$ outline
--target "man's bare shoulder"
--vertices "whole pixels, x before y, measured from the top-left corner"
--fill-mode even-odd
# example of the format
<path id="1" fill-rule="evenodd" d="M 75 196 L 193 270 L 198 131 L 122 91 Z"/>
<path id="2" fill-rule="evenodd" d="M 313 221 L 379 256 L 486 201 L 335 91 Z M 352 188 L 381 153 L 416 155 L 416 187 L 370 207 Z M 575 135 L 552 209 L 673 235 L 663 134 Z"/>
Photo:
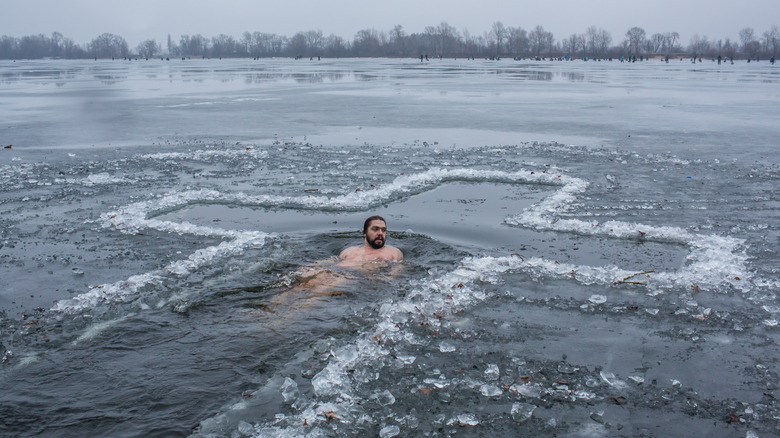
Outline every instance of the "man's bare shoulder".
<path id="1" fill-rule="evenodd" d="M 389 246 L 384 247 L 389 250 L 389 255 L 390 255 L 389 259 L 399 261 L 403 260 L 403 254 L 401 250 L 395 247 Z"/>
<path id="2" fill-rule="evenodd" d="M 361 251 L 363 248 L 360 246 L 352 246 L 354 247 L 349 247 L 345 249 L 341 252 L 339 256 L 339 260 L 343 260 L 357 256 Z"/>

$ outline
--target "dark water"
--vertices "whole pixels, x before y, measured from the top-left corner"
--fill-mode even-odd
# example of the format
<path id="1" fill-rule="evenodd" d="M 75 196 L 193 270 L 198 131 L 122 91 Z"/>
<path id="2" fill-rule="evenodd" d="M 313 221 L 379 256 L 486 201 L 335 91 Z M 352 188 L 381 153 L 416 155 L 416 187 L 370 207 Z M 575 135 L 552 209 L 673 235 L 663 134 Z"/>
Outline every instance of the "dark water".
<path id="1" fill-rule="evenodd" d="M 544 63 L 444 61 L 422 65 L 407 60 L 342 60 L 322 62 L 183 61 L 179 62 L 21 62 L 0 64 L 0 142 L 14 146 L 0 151 L 0 360 L 0 436 L 771 436 L 778 433 L 778 185 L 778 71 L 768 64 Z M 390 242 L 406 254 L 400 274 L 338 272 L 349 277 L 328 297 L 297 293 L 296 271 L 360 242 L 362 219 L 375 212 L 388 218 Z"/>

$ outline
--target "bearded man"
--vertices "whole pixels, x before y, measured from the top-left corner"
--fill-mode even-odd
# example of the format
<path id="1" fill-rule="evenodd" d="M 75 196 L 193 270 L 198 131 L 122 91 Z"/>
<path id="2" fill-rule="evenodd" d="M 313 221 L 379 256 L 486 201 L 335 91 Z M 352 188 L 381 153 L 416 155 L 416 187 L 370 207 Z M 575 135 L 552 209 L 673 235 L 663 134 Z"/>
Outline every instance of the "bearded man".
<path id="1" fill-rule="evenodd" d="M 359 246 L 349 247 L 340 253 L 338 266 L 345 267 L 361 266 L 368 262 L 381 261 L 379 260 L 399 261 L 403 260 L 403 254 L 399 249 L 386 244 L 387 233 L 386 220 L 380 216 L 370 216 L 364 223 L 363 232 L 364 244 Z"/>

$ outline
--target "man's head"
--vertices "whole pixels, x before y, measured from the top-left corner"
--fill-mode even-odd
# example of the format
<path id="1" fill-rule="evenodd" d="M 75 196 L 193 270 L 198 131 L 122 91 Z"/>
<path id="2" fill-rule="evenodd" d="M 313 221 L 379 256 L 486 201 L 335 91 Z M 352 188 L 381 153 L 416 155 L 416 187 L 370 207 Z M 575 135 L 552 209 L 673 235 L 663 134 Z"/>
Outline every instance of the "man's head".
<path id="1" fill-rule="evenodd" d="M 363 232 L 366 243 L 374 249 L 379 249 L 384 246 L 386 239 L 386 231 L 387 231 L 385 219 L 380 216 L 370 216 L 364 223 Z"/>

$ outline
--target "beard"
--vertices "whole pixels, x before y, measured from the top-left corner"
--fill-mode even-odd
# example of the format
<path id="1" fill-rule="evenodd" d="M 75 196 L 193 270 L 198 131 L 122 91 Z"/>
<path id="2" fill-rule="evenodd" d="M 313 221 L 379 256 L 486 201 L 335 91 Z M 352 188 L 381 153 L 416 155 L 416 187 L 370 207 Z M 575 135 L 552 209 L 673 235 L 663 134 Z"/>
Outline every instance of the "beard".
<path id="1" fill-rule="evenodd" d="M 385 242 L 384 240 L 378 237 L 373 240 L 366 239 L 366 240 L 370 246 L 374 249 L 380 249 L 384 246 Z"/>

